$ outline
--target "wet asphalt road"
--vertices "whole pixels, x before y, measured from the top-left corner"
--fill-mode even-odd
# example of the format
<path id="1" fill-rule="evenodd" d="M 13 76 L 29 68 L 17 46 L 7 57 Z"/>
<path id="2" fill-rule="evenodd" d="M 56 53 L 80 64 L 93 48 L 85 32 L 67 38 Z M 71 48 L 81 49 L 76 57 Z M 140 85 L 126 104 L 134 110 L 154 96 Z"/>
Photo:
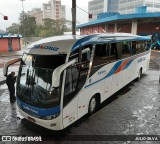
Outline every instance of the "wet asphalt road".
<path id="1" fill-rule="evenodd" d="M 89 142 L 80 141 L 76 141 L 78 143 L 112 143 L 116 144 L 125 143 L 139 144 L 148 143 L 159 144 L 160 141 L 105 141 L 93 141 L 92 138 L 97 135 L 103 135 L 107 136 L 112 135 L 160 135 L 160 87 L 159 80 L 160 70 L 159 66 L 160 62 L 160 53 L 156 52 L 152 52 L 150 67 L 148 71 L 144 73 L 140 81 L 136 81 L 136 80 L 132 82 L 103 103 L 97 112 L 91 116 L 86 116 L 81 119 L 68 128 L 64 131 L 57 133 L 31 123 L 27 121 L 20 116 L 18 112 L 16 103 L 12 105 L 9 102 L 8 91 L 5 85 L 0 85 L 0 135 L 30 135 L 28 136 L 37 135 L 51 135 L 46 138 L 51 138 L 51 142 L 48 141 L 43 143 L 76 143 L 75 141 L 64 141 L 68 136 L 74 135 L 92 136 Z M 54 138 L 58 139 L 59 137 L 60 141 L 53 141 Z M 11 142 L 14 143 L 22 143 L 20 142 Z"/>

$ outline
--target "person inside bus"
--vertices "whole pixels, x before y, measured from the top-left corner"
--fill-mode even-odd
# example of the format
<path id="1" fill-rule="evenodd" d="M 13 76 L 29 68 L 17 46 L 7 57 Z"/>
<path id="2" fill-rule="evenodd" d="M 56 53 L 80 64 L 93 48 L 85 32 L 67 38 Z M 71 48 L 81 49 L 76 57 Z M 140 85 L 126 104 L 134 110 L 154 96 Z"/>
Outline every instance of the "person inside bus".
<path id="1" fill-rule="evenodd" d="M 10 103 L 14 103 L 16 99 L 15 96 L 15 86 L 14 86 L 16 81 L 15 72 L 11 72 L 7 77 L 6 80 L 6 84 L 7 84 L 10 95 Z"/>

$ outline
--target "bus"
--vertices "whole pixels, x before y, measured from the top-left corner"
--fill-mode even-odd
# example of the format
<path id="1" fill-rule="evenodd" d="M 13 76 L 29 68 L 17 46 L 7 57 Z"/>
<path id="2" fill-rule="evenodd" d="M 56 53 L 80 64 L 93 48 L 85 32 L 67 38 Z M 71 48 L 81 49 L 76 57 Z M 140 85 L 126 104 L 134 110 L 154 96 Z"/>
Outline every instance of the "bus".
<path id="1" fill-rule="evenodd" d="M 150 43 L 150 37 L 136 35 L 124 33 L 110 33 L 106 34 L 81 35 L 77 36 L 78 35 L 57 36 L 43 39 L 33 43 L 25 50 L 22 58 L 13 59 L 7 62 L 4 66 L 3 73 L 5 77 L 8 73 L 8 67 L 19 61 L 20 63 L 19 70 L 17 75 L 16 94 L 17 103 L 20 114 L 26 119 L 38 125 L 55 131 L 64 129 L 82 117 L 87 114 L 93 114 L 100 104 L 119 90 L 135 79 L 140 77 L 149 67 L 150 57 L 151 50 L 147 43 Z"/>

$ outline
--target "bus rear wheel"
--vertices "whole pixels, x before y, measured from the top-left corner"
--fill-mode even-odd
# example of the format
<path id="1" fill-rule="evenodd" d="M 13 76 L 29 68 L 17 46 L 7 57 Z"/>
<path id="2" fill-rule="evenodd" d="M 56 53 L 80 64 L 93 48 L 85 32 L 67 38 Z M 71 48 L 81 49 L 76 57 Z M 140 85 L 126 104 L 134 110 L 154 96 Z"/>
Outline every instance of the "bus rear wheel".
<path id="1" fill-rule="evenodd" d="M 90 101 L 89 104 L 88 112 L 89 114 L 93 114 L 95 111 L 97 107 L 98 103 L 98 102 L 95 96 L 93 96 Z"/>

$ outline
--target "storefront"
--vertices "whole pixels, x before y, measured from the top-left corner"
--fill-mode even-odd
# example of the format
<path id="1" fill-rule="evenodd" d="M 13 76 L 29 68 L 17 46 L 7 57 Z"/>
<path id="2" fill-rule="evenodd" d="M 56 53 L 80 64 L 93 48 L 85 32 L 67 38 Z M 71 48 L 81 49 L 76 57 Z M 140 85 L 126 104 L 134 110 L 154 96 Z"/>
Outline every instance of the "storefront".
<path id="1" fill-rule="evenodd" d="M 21 41 L 22 36 L 18 34 L 0 34 L 0 52 L 16 51 L 17 51 L 21 49 L 20 39 Z"/>

